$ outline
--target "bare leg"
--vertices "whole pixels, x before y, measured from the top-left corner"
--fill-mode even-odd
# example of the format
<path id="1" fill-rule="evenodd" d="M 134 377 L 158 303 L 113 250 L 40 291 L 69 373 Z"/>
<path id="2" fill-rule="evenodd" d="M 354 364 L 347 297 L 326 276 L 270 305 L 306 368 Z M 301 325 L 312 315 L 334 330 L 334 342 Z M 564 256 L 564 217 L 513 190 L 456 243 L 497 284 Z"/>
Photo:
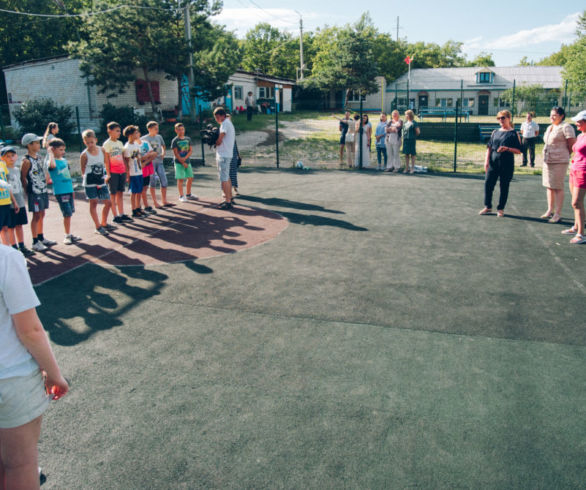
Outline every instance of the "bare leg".
<path id="1" fill-rule="evenodd" d="M 180 198 L 181 197 L 184 195 L 183 190 L 183 179 L 178 179 L 177 181 L 177 185 L 179 193 Z"/>
<path id="2" fill-rule="evenodd" d="M 341 144 L 340 147 L 340 156 L 339 160 L 341 165 L 344 161 L 344 149 L 345 145 Z"/>
<path id="3" fill-rule="evenodd" d="M 554 190 L 555 198 L 555 213 L 559 215 L 561 215 L 563 205 L 564 197 L 564 190 L 563 188 L 561 189 L 556 189 Z"/>
<path id="4" fill-rule="evenodd" d="M 585 212 L 584 201 L 586 193 L 586 189 L 581 189 L 574 186 L 574 191 L 572 197 L 572 206 L 574 210 L 575 219 L 575 223 L 574 225 L 576 229 L 578 234 L 584 235 L 584 222 L 586 217 Z"/>
<path id="5" fill-rule="evenodd" d="M 102 211 L 102 219 L 101 223 L 100 223 L 102 227 L 105 227 L 107 224 L 108 215 L 111 207 L 111 203 L 109 200 L 104 202 L 104 205 Z"/>
<path id="6" fill-rule="evenodd" d="M 156 190 L 154 187 L 150 187 L 150 191 L 152 200 L 153 200 L 153 204 L 156 208 L 160 208 L 161 206 L 158 202 L 156 198 Z"/>
<path id="7" fill-rule="evenodd" d="M 187 177 L 186 190 L 186 194 L 191 194 L 191 190 L 193 179 L 192 177 L 188 178 Z"/>
<path id="8" fill-rule="evenodd" d="M 8 229 L 7 227 L 3 227 L 1 230 L 0 235 L 2 244 L 9 246 L 10 244 L 9 242 Z"/>
<path id="9" fill-rule="evenodd" d="M 111 194 L 110 198 L 111 206 L 114 216 L 118 216 L 122 213 L 119 212 L 119 209 L 117 213 L 117 193 L 115 194 Z"/>
<path id="10" fill-rule="evenodd" d="M 93 221 L 95 225 L 96 229 L 100 227 L 100 223 L 98 217 L 97 210 L 98 200 L 96 199 L 91 199 L 90 201 L 89 208 L 90 214 Z"/>
<path id="11" fill-rule="evenodd" d="M 30 225 L 31 229 L 31 233 L 33 238 L 37 238 L 38 233 L 38 225 L 40 218 L 40 213 L 38 212 L 34 212 L 31 221 Z"/>
<path id="12" fill-rule="evenodd" d="M 0 489 L 40 489 L 38 470 L 38 457 L 37 446 L 40 434 L 42 417 L 38 418 L 24 425 L 9 429 L 0 429 Z"/>
<path id="13" fill-rule="evenodd" d="M 23 227 L 22 225 L 17 225 L 15 228 L 15 232 L 18 243 L 22 243 L 24 242 L 24 238 Z"/>
<path id="14" fill-rule="evenodd" d="M 144 205 L 145 208 L 148 207 L 147 188 L 148 187 L 143 187 L 142 194 L 141 192 L 142 201 Z"/>
<path id="15" fill-rule="evenodd" d="M 118 208 L 118 211 L 120 215 L 124 214 L 123 196 L 123 192 L 117 192 L 116 195 L 116 200 Z"/>
<path id="16" fill-rule="evenodd" d="M 163 204 L 168 204 L 167 197 L 167 188 L 165 187 L 161 187 L 161 192 Z"/>
<path id="17" fill-rule="evenodd" d="M 230 180 L 221 183 L 222 190 L 224 194 L 226 202 L 230 202 L 232 198 L 232 188 Z"/>
<path id="18" fill-rule="evenodd" d="M 553 212 L 555 199 L 554 194 L 554 190 L 550 188 L 547 188 L 547 197 L 548 209 L 546 213 L 544 213 L 544 217 L 547 214 L 552 214 Z"/>

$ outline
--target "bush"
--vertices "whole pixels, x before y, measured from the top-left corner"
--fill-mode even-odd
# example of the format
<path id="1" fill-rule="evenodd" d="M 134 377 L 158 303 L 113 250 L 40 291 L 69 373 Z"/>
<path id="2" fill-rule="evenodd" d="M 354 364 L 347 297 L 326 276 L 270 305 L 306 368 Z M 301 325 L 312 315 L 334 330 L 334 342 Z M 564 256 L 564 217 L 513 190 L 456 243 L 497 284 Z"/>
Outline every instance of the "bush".
<path id="1" fill-rule="evenodd" d="M 75 126 L 72 118 L 74 109 L 70 106 L 60 106 L 56 104 L 50 99 L 32 99 L 22 104 L 14 113 L 14 117 L 18 123 L 22 133 L 27 133 L 31 132 L 39 135 L 43 135 L 49 122 L 56 122 L 59 126 L 59 137 L 66 137 L 71 134 Z"/>
<path id="2" fill-rule="evenodd" d="M 129 125 L 135 125 L 139 127 L 142 134 L 146 132 L 146 124 L 150 119 L 145 116 L 140 115 L 136 113 L 133 107 L 129 106 L 124 106 L 118 107 L 108 103 L 103 106 L 100 116 L 102 120 L 101 126 L 101 130 L 106 131 L 106 126 L 109 122 L 114 121 L 120 124 L 122 129 Z"/>

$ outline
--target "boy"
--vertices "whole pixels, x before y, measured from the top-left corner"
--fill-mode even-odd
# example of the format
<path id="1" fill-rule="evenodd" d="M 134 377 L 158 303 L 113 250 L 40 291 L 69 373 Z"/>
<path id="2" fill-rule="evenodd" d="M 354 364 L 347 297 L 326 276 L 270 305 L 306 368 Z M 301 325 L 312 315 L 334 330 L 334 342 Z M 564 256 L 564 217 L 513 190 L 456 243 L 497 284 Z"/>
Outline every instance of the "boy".
<path id="1" fill-rule="evenodd" d="M 193 178 L 193 170 L 189 161 L 192 152 L 191 139 L 185 136 L 185 126 L 181 123 L 175 124 L 175 131 L 177 135 L 172 141 L 171 146 L 174 156 L 175 177 L 177 181 L 178 188 L 180 196 L 178 201 L 185 202 L 192 199 L 197 200 L 196 196 L 191 194 L 191 189 Z M 186 195 L 183 194 L 183 180 L 186 180 Z"/>
<path id="2" fill-rule="evenodd" d="M 86 147 L 80 157 L 80 165 L 83 178 L 83 184 L 86 196 L 89 201 L 90 214 L 96 228 L 95 233 L 106 236 L 117 227 L 107 224 L 108 213 L 111 207 L 111 202 L 107 184 L 108 178 L 106 174 L 105 163 L 105 153 L 101 147 L 97 146 L 97 139 L 93 130 L 87 130 L 82 133 L 82 138 Z M 98 200 L 104 203 L 100 221 L 98 217 L 97 210 Z"/>
<path id="3" fill-rule="evenodd" d="M 123 156 L 126 165 L 129 170 L 129 179 L 131 194 L 132 217 L 145 217 L 149 214 L 142 211 L 140 202 L 143 188 L 143 181 L 142 166 L 152 161 L 156 155 L 156 152 L 149 151 L 142 156 L 141 147 L 140 132 L 137 126 L 131 125 L 124 128 L 123 134 L 128 140 L 124 148 Z"/>
<path id="4" fill-rule="evenodd" d="M 114 216 L 113 221 L 118 224 L 133 221 L 133 219 L 124 214 L 123 201 L 123 197 L 125 189 L 125 185 L 128 179 L 128 170 L 123 157 L 124 145 L 119 140 L 121 132 L 121 126 L 116 122 L 111 122 L 107 124 L 107 130 L 109 137 L 103 144 L 102 147 L 105 153 L 105 163 L 111 199 L 111 205 Z"/>
<path id="5" fill-rule="evenodd" d="M 160 208 L 161 206 L 157 201 L 156 196 L 156 181 L 157 175 L 160 182 L 162 201 L 162 206 L 168 207 L 174 205 L 167 201 L 167 191 L 168 183 L 164 166 L 164 157 L 166 149 L 164 141 L 162 137 L 159 133 L 159 127 L 157 121 L 150 121 L 147 125 L 148 135 L 143 136 L 141 139 L 149 143 L 153 151 L 157 152 L 157 156 L 153 161 L 154 173 L 150 178 L 150 190 L 153 201 L 155 207 Z"/>
<path id="6" fill-rule="evenodd" d="M 18 158 L 15 147 L 7 146 L 0 149 L 0 157 L 8 169 L 8 184 L 10 184 L 12 193 L 16 202 L 16 207 L 12 203 L 11 210 L 11 224 L 8 229 L 10 243 L 14 248 L 18 248 L 25 257 L 30 257 L 36 253 L 24 246 L 24 240 L 23 225 L 28 224 L 25 199 L 20 174 L 20 169 L 16 164 Z M 15 243 L 18 243 L 18 247 L 16 247 Z"/>
<path id="7" fill-rule="evenodd" d="M 233 125 L 224 108 L 218 106 L 214 111 L 214 117 L 217 123 L 220 124 L 219 136 L 216 142 L 216 160 L 222 189 L 225 200 L 217 208 L 227 210 L 232 208 L 233 204 L 232 193 L 232 185 L 230 179 L 230 167 L 231 161 L 234 155 L 235 135 L 235 130 Z"/>
<path id="8" fill-rule="evenodd" d="M 154 215 L 158 213 L 148 204 L 147 190 L 152 176 L 154 176 L 154 169 L 152 161 L 158 155 L 153 150 L 148 141 L 144 141 L 140 138 L 137 142 L 140 147 L 140 151 L 141 161 L 148 161 L 142 166 L 143 186 L 141 195 L 144 206 L 144 214 Z M 151 157 L 153 158 L 149 161 L 147 160 Z"/>
<path id="9" fill-rule="evenodd" d="M 48 164 L 49 173 L 53 182 L 53 191 L 62 213 L 65 235 L 63 243 L 66 245 L 70 245 L 82 240 L 81 238 L 71 234 L 71 218 L 75 210 L 74 202 L 73 185 L 67 160 L 64 159 L 65 149 L 65 145 L 64 141 L 58 138 L 54 138 L 49 143 L 48 148 L 49 166 Z"/>
<path id="10" fill-rule="evenodd" d="M 11 186 L 9 182 L 8 169 L 6 165 L 7 154 L 7 148 L 3 148 L 0 152 L 2 158 L 0 161 L 0 234 L 1 242 L 5 245 L 17 248 L 12 227 L 13 229 L 13 220 L 11 214 L 11 206 L 14 206 L 17 211 L 18 209 L 18 205 L 13 194 Z M 8 150 L 12 150 L 9 146 Z"/>
<path id="11" fill-rule="evenodd" d="M 46 210 L 49 206 L 48 191 L 44 163 L 39 154 L 40 146 L 40 142 L 43 138 L 32 133 L 28 133 L 23 136 L 21 142 L 23 147 L 27 148 L 27 155 L 22 159 L 21 172 L 21 181 L 23 188 L 27 191 L 29 211 L 33 213 L 31 221 L 31 232 L 33 240 L 33 251 L 46 251 L 47 247 L 55 245 L 56 242 L 45 238 L 43 234 L 43 223 Z"/>

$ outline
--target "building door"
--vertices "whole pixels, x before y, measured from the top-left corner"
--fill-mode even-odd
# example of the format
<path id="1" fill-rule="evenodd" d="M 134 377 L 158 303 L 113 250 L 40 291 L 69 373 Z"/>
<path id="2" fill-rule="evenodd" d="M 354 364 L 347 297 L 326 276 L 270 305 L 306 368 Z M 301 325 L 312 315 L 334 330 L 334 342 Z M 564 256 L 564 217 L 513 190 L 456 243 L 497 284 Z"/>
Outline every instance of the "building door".
<path id="1" fill-rule="evenodd" d="M 489 99 L 489 95 L 479 95 L 478 98 L 478 115 L 488 115 Z"/>
<path id="2" fill-rule="evenodd" d="M 418 100 L 418 105 L 419 109 L 428 107 L 428 95 L 419 95 Z"/>

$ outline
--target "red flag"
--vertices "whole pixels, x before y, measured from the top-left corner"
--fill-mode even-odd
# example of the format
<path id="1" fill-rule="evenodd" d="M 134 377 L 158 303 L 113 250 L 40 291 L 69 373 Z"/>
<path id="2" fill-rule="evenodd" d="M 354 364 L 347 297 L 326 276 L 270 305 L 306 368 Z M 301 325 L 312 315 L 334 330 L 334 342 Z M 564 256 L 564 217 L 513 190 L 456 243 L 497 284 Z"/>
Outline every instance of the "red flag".
<path id="1" fill-rule="evenodd" d="M 404 60 L 406 64 L 408 64 L 409 65 L 412 61 L 412 57 L 411 59 L 408 55 Z"/>

